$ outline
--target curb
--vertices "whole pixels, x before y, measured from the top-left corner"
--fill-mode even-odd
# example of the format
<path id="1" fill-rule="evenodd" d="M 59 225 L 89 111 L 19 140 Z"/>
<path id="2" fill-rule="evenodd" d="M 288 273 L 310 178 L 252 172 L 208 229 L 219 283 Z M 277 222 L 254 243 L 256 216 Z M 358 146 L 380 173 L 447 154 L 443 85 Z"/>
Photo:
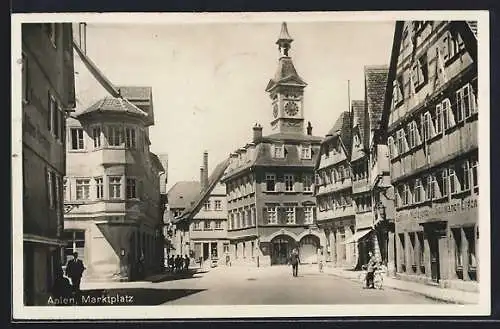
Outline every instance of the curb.
<path id="1" fill-rule="evenodd" d="M 423 292 L 403 288 L 394 286 L 390 285 L 385 285 L 383 286 L 397 291 L 411 292 L 412 293 L 418 294 L 425 297 L 426 298 L 436 301 L 444 302 L 449 304 L 466 305 L 473 305 L 477 303 L 473 303 L 466 301 L 459 301 L 447 298 L 439 297 Z M 330 275 L 346 279 L 357 282 L 357 278 L 355 278 L 339 275 L 341 274 L 333 273 L 329 273 Z"/>

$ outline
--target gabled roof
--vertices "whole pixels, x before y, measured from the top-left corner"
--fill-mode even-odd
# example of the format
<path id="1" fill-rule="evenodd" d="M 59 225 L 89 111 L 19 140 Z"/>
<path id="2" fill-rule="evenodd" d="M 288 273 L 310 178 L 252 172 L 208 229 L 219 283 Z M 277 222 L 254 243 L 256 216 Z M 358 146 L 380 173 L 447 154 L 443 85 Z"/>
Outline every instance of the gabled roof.
<path id="1" fill-rule="evenodd" d="M 353 116 L 352 124 L 353 130 L 356 126 L 357 127 L 360 135 L 361 141 L 364 141 L 365 135 L 366 134 L 365 129 L 365 124 L 367 119 L 366 115 L 365 102 L 364 100 L 353 100 L 351 103 L 352 110 Z"/>
<path id="2" fill-rule="evenodd" d="M 101 112 L 116 113 L 127 114 L 141 117 L 146 119 L 147 114 L 131 103 L 126 99 L 106 96 L 87 108 L 75 113 L 74 117 L 78 118 L 84 115 L 96 112 Z"/>
<path id="3" fill-rule="evenodd" d="M 385 92 L 387 85 L 387 78 L 389 67 L 385 65 L 383 66 L 366 66 L 364 70 L 365 72 L 365 104 L 369 118 L 369 131 L 375 130 L 380 128 L 380 123 L 382 115 L 384 102 Z"/>
<path id="4" fill-rule="evenodd" d="M 200 192 L 201 186 L 200 182 L 196 181 L 179 181 L 173 185 L 170 189 L 167 194 L 169 206 L 171 208 L 177 208 L 184 209 L 190 206 Z"/>
<path id="5" fill-rule="evenodd" d="M 229 159 L 225 159 L 225 160 L 218 164 L 212 172 L 209 177 L 207 187 L 202 191 L 198 195 L 193 201 L 194 201 L 190 206 L 186 208 L 178 219 L 173 222 L 176 223 L 181 221 L 192 218 L 197 214 L 204 202 L 209 196 L 219 182 L 229 164 Z"/>
<path id="6" fill-rule="evenodd" d="M 386 140 L 387 136 L 388 123 L 392 102 L 392 83 L 396 77 L 396 73 L 402 38 L 404 25 L 405 21 L 397 21 L 395 27 L 389 69 L 385 94 L 383 110 L 381 118 L 380 129 L 375 132 L 374 138 Z M 477 22 L 469 21 L 451 21 L 450 24 L 454 30 L 460 33 L 465 45 L 465 47 L 470 55 L 474 63 L 477 63 Z"/>
<path id="7" fill-rule="evenodd" d="M 262 141 L 279 141 L 284 142 L 289 141 L 296 142 L 300 141 L 307 142 L 320 142 L 322 139 L 322 137 L 309 135 L 305 134 L 295 133 L 274 133 L 276 134 L 272 134 L 265 136 L 262 137 Z"/>
<path id="8" fill-rule="evenodd" d="M 322 153 L 325 147 L 331 143 L 336 140 L 340 144 L 343 149 L 348 159 L 350 155 L 350 149 L 352 141 L 352 130 L 351 113 L 347 111 L 343 111 L 339 116 L 335 122 L 332 128 L 328 131 L 327 135 L 321 144 L 320 150 L 320 154 Z M 321 158 L 319 155 L 316 160 L 315 168 L 317 169 L 319 167 Z"/>

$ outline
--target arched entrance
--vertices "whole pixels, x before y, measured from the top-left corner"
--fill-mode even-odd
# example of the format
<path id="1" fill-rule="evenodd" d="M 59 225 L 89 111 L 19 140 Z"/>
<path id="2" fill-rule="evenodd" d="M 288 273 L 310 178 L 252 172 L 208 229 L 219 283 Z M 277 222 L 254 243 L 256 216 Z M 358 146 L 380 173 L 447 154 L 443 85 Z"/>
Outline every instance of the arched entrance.
<path id="1" fill-rule="evenodd" d="M 279 235 L 272 239 L 271 242 L 270 254 L 271 258 L 271 265 L 282 265 L 287 264 L 289 255 L 296 244 L 294 239 L 287 235 Z"/>
<path id="2" fill-rule="evenodd" d="M 308 234 L 301 239 L 299 245 L 299 251 L 301 263 L 317 263 L 317 252 L 320 245 L 320 240 L 316 235 Z"/>

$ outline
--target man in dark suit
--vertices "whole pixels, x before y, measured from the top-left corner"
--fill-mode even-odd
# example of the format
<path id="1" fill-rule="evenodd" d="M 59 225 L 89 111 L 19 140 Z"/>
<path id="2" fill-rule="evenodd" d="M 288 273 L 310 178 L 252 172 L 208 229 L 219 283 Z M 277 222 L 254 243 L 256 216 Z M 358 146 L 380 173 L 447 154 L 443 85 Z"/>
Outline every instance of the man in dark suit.
<path id="1" fill-rule="evenodd" d="M 299 256 L 298 250 L 294 248 L 291 254 L 290 258 L 290 262 L 292 266 L 292 275 L 295 277 L 299 276 L 298 275 L 298 265 L 300 261 Z"/>
<path id="2" fill-rule="evenodd" d="M 80 284 L 82 275 L 85 269 L 85 268 L 82 261 L 78 258 L 78 253 L 74 251 L 73 255 L 73 259 L 69 260 L 66 269 L 66 275 L 71 279 L 72 287 L 73 285 L 73 290 L 77 292 L 80 291 Z"/>

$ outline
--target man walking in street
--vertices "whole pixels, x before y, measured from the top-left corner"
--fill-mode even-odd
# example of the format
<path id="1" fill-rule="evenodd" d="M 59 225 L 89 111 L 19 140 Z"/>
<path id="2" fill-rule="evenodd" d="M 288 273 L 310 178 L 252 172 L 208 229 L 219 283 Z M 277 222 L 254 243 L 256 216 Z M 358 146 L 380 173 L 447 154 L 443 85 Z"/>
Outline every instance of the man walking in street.
<path id="1" fill-rule="evenodd" d="M 72 285 L 73 289 L 76 293 L 80 291 L 80 284 L 82 275 L 85 269 L 85 268 L 82 261 L 78 258 L 78 253 L 74 251 L 73 255 L 73 259 L 71 259 L 68 263 L 66 267 L 66 276 L 68 276 L 71 280 Z"/>
<path id="2" fill-rule="evenodd" d="M 298 252 L 296 248 L 295 247 L 292 251 L 290 258 L 290 262 L 292 266 L 292 275 L 295 277 L 299 276 L 298 275 L 298 265 L 300 261 Z"/>
<path id="3" fill-rule="evenodd" d="M 369 289 L 374 288 L 374 273 L 376 268 L 377 262 L 375 257 L 372 252 L 373 251 L 369 251 L 369 260 L 367 264 L 366 286 Z"/>

